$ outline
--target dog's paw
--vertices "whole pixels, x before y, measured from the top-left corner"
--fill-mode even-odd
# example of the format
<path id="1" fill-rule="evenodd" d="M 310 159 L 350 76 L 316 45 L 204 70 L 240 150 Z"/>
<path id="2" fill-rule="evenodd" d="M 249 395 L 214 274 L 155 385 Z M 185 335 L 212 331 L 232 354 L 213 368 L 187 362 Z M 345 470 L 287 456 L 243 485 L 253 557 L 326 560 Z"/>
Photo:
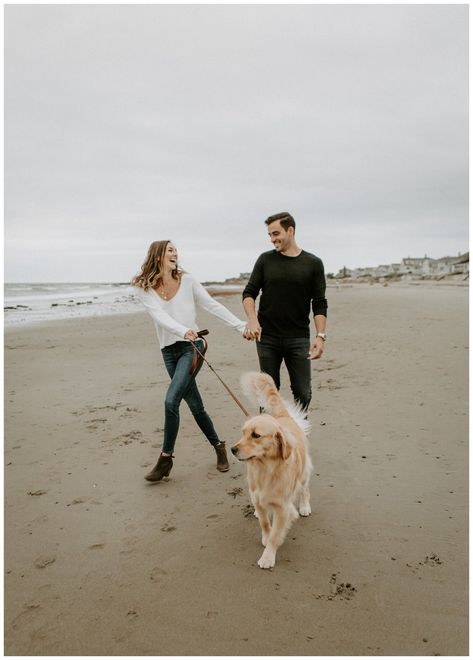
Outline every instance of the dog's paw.
<path id="1" fill-rule="evenodd" d="M 311 509 L 310 504 L 304 504 L 306 505 L 301 505 L 299 508 L 299 514 L 304 517 L 306 517 L 310 515 L 311 513 Z"/>
<path id="2" fill-rule="evenodd" d="M 257 563 L 258 563 L 259 567 L 263 569 L 270 569 L 274 567 L 275 563 L 275 553 L 265 550 L 260 558 Z"/>
<path id="3" fill-rule="evenodd" d="M 254 514 L 254 518 L 255 516 L 258 520 L 259 517 L 257 512 L 255 508 L 254 512 L 253 516 Z"/>

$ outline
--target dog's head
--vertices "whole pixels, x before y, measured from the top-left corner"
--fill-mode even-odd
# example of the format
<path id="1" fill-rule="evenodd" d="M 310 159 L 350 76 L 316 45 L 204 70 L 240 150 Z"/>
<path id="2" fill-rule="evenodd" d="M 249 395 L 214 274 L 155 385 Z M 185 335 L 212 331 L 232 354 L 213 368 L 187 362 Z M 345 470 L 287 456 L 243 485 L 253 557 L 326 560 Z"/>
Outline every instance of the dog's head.
<path id="1" fill-rule="evenodd" d="M 242 429 L 242 437 L 231 449 L 232 453 L 241 461 L 253 459 L 273 459 L 286 460 L 289 456 L 291 452 L 291 446 L 285 437 L 281 427 L 271 415 L 263 414 L 252 418 L 245 423 Z"/>

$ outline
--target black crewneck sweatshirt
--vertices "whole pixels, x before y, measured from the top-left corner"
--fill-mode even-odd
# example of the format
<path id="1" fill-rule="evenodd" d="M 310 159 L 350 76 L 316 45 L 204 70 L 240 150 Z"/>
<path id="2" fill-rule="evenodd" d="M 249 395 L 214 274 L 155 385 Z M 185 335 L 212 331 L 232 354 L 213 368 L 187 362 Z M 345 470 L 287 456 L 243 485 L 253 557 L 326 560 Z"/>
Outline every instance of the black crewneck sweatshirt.
<path id="1" fill-rule="evenodd" d="M 264 335 L 288 337 L 310 337 L 310 309 L 312 304 L 313 315 L 327 315 L 327 301 L 325 297 L 326 286 L 323 263 L 320 258 L 304 250 L 296 257 L 285 256 L 274 249 L 260 255 L 256 262 L 247 285 L 242 294 L 243 300 L 249 296 L 255 300 L 262 291 L 258 312 L 258 319 Z"/>

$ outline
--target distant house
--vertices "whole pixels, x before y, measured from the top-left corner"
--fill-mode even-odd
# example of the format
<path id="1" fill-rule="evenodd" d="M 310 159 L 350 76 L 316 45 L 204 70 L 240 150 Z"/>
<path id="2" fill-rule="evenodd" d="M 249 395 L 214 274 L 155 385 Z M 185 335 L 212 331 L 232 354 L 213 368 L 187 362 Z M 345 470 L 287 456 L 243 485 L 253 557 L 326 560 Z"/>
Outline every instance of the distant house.
<path id="1" fill-rule="evenodd" d="M 469 273 L 469 251 L 464 254 L 459 256 L 456 261 L 452 265 L 452 272 L 457 273 Z"/>
<path id="2" fill-rule="evenodd" d="M 412 257 L 403 258 L 400 265 L 400 272 L 406 274 L 424 275 L 429 274 L 430 265 L 434 260 L 430 258 L 426 255 L 422 258 L 410 258 Z"/>
<path id="3" fill-rule="evenodd" d="M 373 273 L 375 277 L 382 277 L 388 274 L 389 272 L 389 265 L 380 265 L 373 269 Z"/>
<path id="4" fill-rule="evenodd" d="M 342 279 L 348 277 L 352 277 L 353 275 L 353 271 L 349 269 L 344 266 L 344 267 L 339 270 L 335 277 L 339 279 Z"/>
<path id="5" fill-rule="evenodd" d="M 361 267 L 363 268 L 358 268 L 353 270 L 352 272 L 352 276 L 355 277 L 372 277 L 374 276 L 375 268 L 369 267 Z"/>
<path id="6" fill-rule="evenodd" d="M 408 257 L 402 259 L 401 264 L 402 271 L 405 273 L 420 273 L 422 270 L 422 266 L 424 259 L 422 258 L 414 258 Z"/>
<path id="7" fill-rule="evenodd" d="M 401 263 L 393 263 L 388 266 L 388 274 L 397 274 L 401 272 Z"/>
<path id="8" fill-rule="evenodd" d="M 463 255 L 459 254 L 455 257 L 443 257 L 435 260 L 431 260 L 428 270 L 426 274 L 431 275 L 442 275 L 458 273 L 469 272 L 469 251 Z"/>
<path id="9" fill-rule="evenodd" d="M 446 257 L 435 260 L 433 260 L 430 266 L 427 274 L 432 275 L 439 275 L 446 274 L 450 272 L 451 264 L 451 258 Z"/>
<path id="10" fill-rule="evenodd" d="M 224 284 L 243 284 L 245 283 L 249 280 L 251 273 L 239 273 L 241 274 L 237 277 L 229 278 L 225 279 Z"/>

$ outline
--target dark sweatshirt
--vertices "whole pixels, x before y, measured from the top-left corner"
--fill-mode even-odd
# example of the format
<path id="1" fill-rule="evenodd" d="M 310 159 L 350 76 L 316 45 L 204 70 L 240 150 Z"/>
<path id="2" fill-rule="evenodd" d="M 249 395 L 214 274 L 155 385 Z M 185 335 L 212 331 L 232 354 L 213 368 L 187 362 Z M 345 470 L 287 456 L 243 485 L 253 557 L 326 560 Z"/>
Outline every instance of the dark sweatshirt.
<path id="1" fill-rule="evenodd" d="M 275 250 L 271 250 L 260 255 L 256 262 L 247 285 L 243 292 L 243 299 L 250 297 L 256 300 L 261 289 L 262 293 L 258 311 L 258 319 L 261 326 L 263 335 L 290 337 L 310 337 L 310 311 L 311 303 L 313 315 L 327 315 L 327 301 L 325 297 L 326 286 L 323 263 L 318 257 L 303 250 L 297 257 L 287 257 Z"/>

